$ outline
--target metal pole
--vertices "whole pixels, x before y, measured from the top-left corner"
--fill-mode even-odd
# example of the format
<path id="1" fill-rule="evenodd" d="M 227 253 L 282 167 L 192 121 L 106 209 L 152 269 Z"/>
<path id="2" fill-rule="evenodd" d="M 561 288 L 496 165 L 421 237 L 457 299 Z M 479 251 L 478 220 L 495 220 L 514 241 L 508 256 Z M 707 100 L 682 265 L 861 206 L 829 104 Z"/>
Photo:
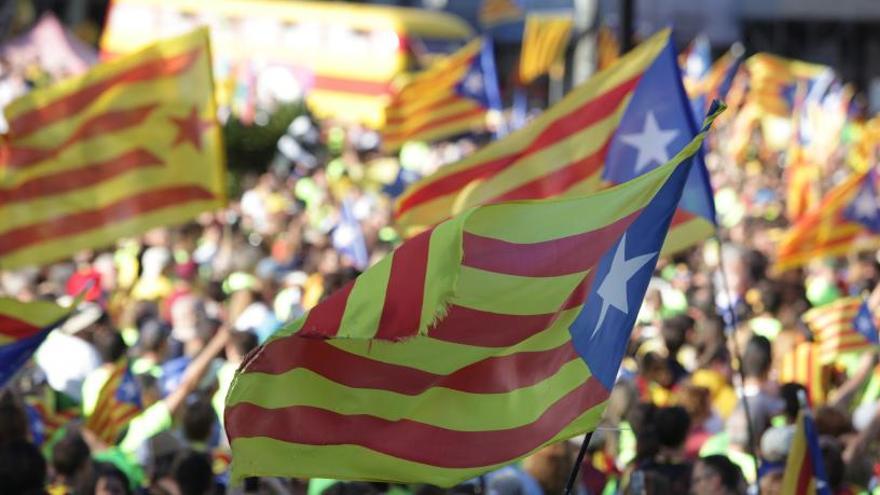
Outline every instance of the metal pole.
<path id="1" fill-rule="evenodd" d="M 585 435 L 578 454 L 566 485 L 565 495 L 571 495 L 582 463 L 585 457 L 593 432 L 592 430 Z"/>
<path id="2" fill-rule="evenodd" d="M 621 0 L 620 4 L 621 20 L 621 52 L 625 53 L 633 48 L 635 8 L 634 0 Z"/>

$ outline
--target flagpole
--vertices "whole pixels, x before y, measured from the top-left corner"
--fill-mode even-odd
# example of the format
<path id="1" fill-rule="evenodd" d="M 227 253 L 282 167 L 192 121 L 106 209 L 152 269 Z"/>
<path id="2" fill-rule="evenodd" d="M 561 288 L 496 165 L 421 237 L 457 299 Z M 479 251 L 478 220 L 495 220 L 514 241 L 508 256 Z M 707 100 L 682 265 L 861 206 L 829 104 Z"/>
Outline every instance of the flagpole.
<path id="1" fill-rule="evenodd" d="M 722 246 L 722 242 L 719 230 L 716 224 L 716 229 L 714 238 L 718 252 L 718 269 L 720 273 L 723 289 L 729 307 L 730 315 L 729 319 L 722 316 L 725 324 L 728 328 L 727 334 L 732 343 L 733 352 L 737 363 L 736 368 L 741 383 L 740 390 L 740 395 L 746 417 L 749 448 L 749 453 L 753 459 L 755 469 L 756 477 L 755 483 L 758 495 L 761 493 L 757 477 L 759 470 L 759 463 L 756 446 L 756 435 L 752 421 L 749 407 L 745 392 L 745 376 L 742 367 L 742 356 L 740 352 L 738 343 L 735 335 L 735 331 L 738 325 L 737 320 L 736 313 L 732 305 L 733 300 L 732 293 L 725 269 Z"/>
<path id="2" fill-rule="evenodd" d="M 593 432 L 594 431 L 589 431 L 585 436 L 581 444 L 580 449 L 568 479 L 564 495 L 571 495 L 581 466 L 585 457 Z"/>

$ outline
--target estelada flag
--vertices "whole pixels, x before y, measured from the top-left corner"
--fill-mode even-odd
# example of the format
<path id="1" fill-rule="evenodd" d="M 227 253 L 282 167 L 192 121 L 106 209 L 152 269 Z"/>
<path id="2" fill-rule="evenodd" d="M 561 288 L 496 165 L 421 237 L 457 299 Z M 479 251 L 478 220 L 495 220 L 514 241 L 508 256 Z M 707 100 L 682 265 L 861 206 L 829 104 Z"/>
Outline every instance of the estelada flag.
<path id="1" fill-rule="evenodd" d="M 76 304 L 66 308 L 49 301 L 22 302 L 11 298 L 0 297 L 0 389 L 4 386 L 30 358 L 52 330 L 60 326 L 71 313 Z"/>
<path id="2" fill-rule="evenodd" d="M 802 320 L 810 329 L 814 339 L 819 346 L 822 363 L 834 363 L 841 355 L 853 353 L 862 353 L 874 350 L 880 343 L 876 320 L 866 301 L 857 295 L 838 299 L 832 302 L 809 310 L 802 316 Z"/>
<path id="3" fill-rule="evenodd" d="M 102 246 L 157 226 L 180 223 L 204 211 L 225 204 L 225 170 L 221 134 L 216 115 L 207 29 L 200 29 L 189 34 L 162 41 L 126 57 L 99 65 L 85 74 L 28 94 L 10 103 L 4 111 L 10 126 L 0 165 L 0 269 L 55 261 L 82 249 Z"/>
<path id="4" fill-rule="evenodd" d="M 831 495 L 832 491 L 827 477 L 815 423 L 809 411 L 801 409 L 796 422 L 794 435 L 787 459 L 780 493 L 784 495 Z"/>
<path id="5" fill-rule="evenodd" d="M 564 54 L 570 38 L 573 22 L 572 18 L 562 15 L 530 14 L 526 17 L 519 66 L 519 80 L 526 85 L 549 71 L 555 66 L 561 66 L 564 62 Z"/>
<path id="6" fill-rule="evenodd" d="M 296 321 L 279 331 L 241 365 L 226 397 L 225 422 L 233 453 L 233 477 L 270 476 L 421 482 L 448 486 L 515 461 L 543 446 L 596 428 L 614 382 L 633 326 L 696 153 L 705 135 L 701 133 L 668 163 L 629 182 L 595 194 L 570 198 L 502 203 L 474 208 L 413 238 Z"/>
<path id="7" fill-rule="evenodd" d="M 676 150 L 686 145 L 698 130 L 688 98 L 683 88 L 675 50 L 668 30 L 664 30 L 638 46 L 605 71 L 601 71 L 525 126 L 456 163 L 443 167 L 434 174 L 410 186 L 395 204 L 395 220 L 407 236 L 412 235 L 474 206 L 521 199 L 535 199 L 583 194 L 628 181 L 666 162 Z M 671 254 L 708 237 L 715 229 L 715 214 L 709 178 L 700 152 L 696 158 L 664 251 Z"/>
<path id="8" fill-rule="evenodd" d="M 880 205 L 876 191 L 875 176 L 871 171 L 864 173 L 856 173 L 847 178 L 828 192 L 822 199 L 819 205 L 805 214 L 793 225 L 787 231 L 777 245 L 777 257 L 773 269 L 778 272 L 803 265 L 813 260 L 836 256 L 867 249 L 874 249 L 880 246 Z"/>

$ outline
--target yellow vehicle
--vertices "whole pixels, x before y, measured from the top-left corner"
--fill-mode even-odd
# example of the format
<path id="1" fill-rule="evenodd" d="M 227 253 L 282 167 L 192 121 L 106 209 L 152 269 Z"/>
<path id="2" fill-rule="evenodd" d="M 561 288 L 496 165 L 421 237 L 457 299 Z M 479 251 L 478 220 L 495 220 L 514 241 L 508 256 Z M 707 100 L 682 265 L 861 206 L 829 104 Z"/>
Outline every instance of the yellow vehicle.
<path id="1" fill-rule="evenodd" d="M 399 75 L 422 68 L 435 57 L 453 52 L 474 35 L 470 26 L 457 17 L 449 14 L 418 9 L 343 3 L 269 0 L 115 0 L 110 5 L 101 44 L 102 56 L 109 57 L 129 53 L 150 42 L 186 31 L 203 24 L 210 26 L 219 104 L 240 115 L 269 95 L 281 100 L 294 98 L 304 93 L 310 109 L 320 117 L 333 117 L 381 127 L 393 79 Z"/>

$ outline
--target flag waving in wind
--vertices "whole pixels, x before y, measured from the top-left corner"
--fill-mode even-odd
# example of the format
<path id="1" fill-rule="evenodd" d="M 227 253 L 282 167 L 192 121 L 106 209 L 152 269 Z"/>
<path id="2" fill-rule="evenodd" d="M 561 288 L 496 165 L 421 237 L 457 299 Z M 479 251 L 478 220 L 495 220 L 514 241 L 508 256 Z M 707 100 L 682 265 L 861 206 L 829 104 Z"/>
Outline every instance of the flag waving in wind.
<path id="1" fill-rule="evenodd" d="M 0 269 L 55 261 L 84 248 L 100 247 L 160 225 L 178 223 L 225 203 L 225 175 L 220 130 L 216 117 L 207 28 L 179 37 L 162 41 L 126 57 L 96 66 L 83 75 L 28 94 L 10 103 L 5 109 L 10 132 L 0 154 Z"/>
<path id="2" fill-rule="evenodd" d="M 872 350 L 880 344 L 875 319 L 866 301 L 859 297 L 846 297 L 807 311 L 802 317 L 803 321 L 812 331 L 814 339 L 819 346 L 822 363 L 833 363 L 841 355 L 847 353 L 858 353 Z"/>
<path id="3" fill-rule="evenodd" d="M 780 493 L 784 495 L 831 495 L 831 490 L 826 473 L 822 453 L 820 449 L 816 427 L 812 417 L 808 410 L 802 409 L 799 413 L 795 427 L 795 431 L 786 463 L 782 485 Z"/>
<path id="4" fill-rule="evenodd" d="M 130 421 L 141 412 L 142 408 L 140 389 L 127 363 L 123 360 L 116 364 L 99 393 L 94 409 L 86 420 L 85 426 L 106 444 L 114 445 Z"/>
<path id="5" fill-rule="evenodd" d="M 536 199 L 580 194 L 599 190 L 607 185 L 626 182 L 659 166 L 690 141 L 697 131 L 690 104 L 682 86 L 676 55 L 668 29 L 648 39 L 606 70 L 594 76 L 526 126 L 488 145 L 461 161 L 445 167 L 411 186 L 397 201 L 395 207 L 395 220 L 410 236 L 473 206 L 522 199 Z M 712 195 L 702 156 L 698 154 L 664 251 L 672 252 L 704 239 L 714 231 L 715 217 Z"/>
<path id="6" fill-rule="evenodd" d="M 595 428 L 617 373 L 635 319 L 696 153 L 704 137 L 704 131 L 667 164 L 627 183 L 596 194 L 563 199 L 503 203 L 474 208 L 411 239 L 301 318 L 278 332 L 247 359 L 237 373 L 226 399 L 225 424 L 233 452 L 233 477 L 258 476 L 315 477 L 420 482 L 448 486 L 509 463 L 545 445 Z"/>
<path id="7" fill-rule="evenodd" d="M 66 308 L 47 301 L 38 301 L 26 303 L 9 298 L 0 298 L 0 389 L 4 386 L 27 361 L 33 354 L 51 331 L 61 325 L 70 314 L 73 307 Z"/>
<path id="8" fill-rule="evenodd" d="M 429 141 L 441 139 L 473 131 L 487 130 L 487 113 L 489 109 L 501 109 L 494 63 L 492 41 L 488 38 L 477 38 L 458 51 L 439 61 L 426 70 L 415 75 L 398 90 L 386 110 L 385 123 L 381 132 L 383 148 L 391 151 L 398 150 L 406 141 Z"/>

